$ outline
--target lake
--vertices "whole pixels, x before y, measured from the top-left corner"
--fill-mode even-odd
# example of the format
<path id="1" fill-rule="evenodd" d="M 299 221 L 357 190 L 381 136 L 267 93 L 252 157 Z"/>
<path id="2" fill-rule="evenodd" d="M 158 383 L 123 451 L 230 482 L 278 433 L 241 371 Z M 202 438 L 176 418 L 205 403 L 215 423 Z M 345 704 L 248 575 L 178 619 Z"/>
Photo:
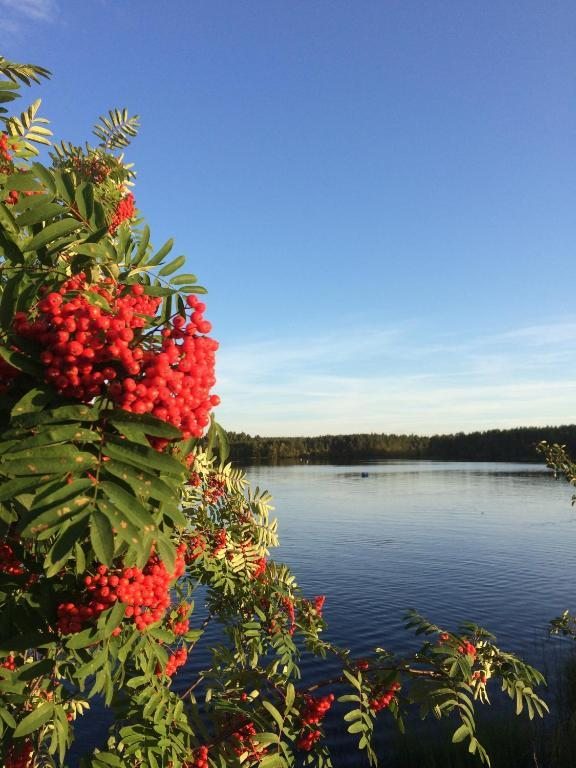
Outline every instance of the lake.
<path id="1" fill-rule="evenodd" d="M 406 609 L 415 608 L 436 623 L 455 629 L 460 620 L 471 620 L 495 632 L 500 646 L 541 667 L 548 621 L 566 608 L 575 607 L 573 575 L 576 571 L 576 511 L 571 508 L 571 488 L 565 481 L 555 481 L 545 468 L 536 464 L 472 463 L 397 460 L 348 465 L 307 464 L 251 467 L 246 471 L 252 484 L 269 490 L 274 495 L 281 545 L 271 556 L 290 565 L 307 596 L 327 594 L 324 612 L 328 624 L 327 639 L 352 649 L 354 656 L 362 656 L 378 645 L 400 652 L 416 648 L 414 637 L 403 628 Z M 334 722 L 332 736 L 338 747 L 336 765 L 351 768 L 360 764 L 349 736 Z M 209 660 L 199 647 L 191 657 L 192 667 L 184 668 L 175 680 L 175 688 L 185 690 L 194 672 Z M 334 668 L 319 668 L 317 661 L 306 661 L 302 666 L 307 679 L 330 676 Z M 220 640 L 216 627 L 209 626 L 205 642 Z M 554 649 L 571 647 L 569 640 L 553 639 Z"/>
<path id="2" fill-rule="evenodd" d="M 549 471 L 536 464 L 478 463 L 398 460 L 356 465 L 306 465 L 250 467 L 247 474 L 253 484 L 269 490 L 274 495 L 281 545 L 272 555 L 290 565 L 304 590 L 311 595 L 327 593 L 324 615 L 329 623 L 329 637 L 361 654 L 376 645 L 402 650 L 404 641 L 403 618 L 407 608 L 415 608 L 437 623 L 453 626 L 465 618 L 494 630 L 501 645 L 530 658 L 534 656 L 534 640 L 542 637 L 549 620 L 574 604 L 574 577 L 576 562 L 576 511 L 571 506 L 571 488 L 567 483 L 554 480 Z"/>

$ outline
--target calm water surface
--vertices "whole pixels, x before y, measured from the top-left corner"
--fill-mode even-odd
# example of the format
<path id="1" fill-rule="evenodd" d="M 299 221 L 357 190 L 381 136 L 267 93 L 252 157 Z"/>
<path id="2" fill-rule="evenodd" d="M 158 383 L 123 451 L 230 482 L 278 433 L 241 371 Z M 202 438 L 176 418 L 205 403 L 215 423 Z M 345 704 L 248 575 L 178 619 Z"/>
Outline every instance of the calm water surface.
<path id="1" fill-rule="evenodd" d="M 566 483 L 556 482 L 541 465 L 420 461 L 388 461 L 346 466 L 324 465 L 260 466 L 247 469 L 251 484 L 267 489 L 274 495 L 281 545 L 271 556 L 290 565 L 307 595 L 327 594 L 324 613 L 329 625 L 327 639 L 350 648 L 359 657 L 379 645 L 400 652 L 415 648 L 413 636 L 402 628 L 406 610 L 414 607 L 436 623 L 455 629 L 460 620 L 471 620 L 492 630 L 501 645 L 541 667 L 543 640 L 549 620 L 575 604 L 573 578 L 576 568 L 576 513 L 571 506 L 571 489 Z M 334 725 L 333 736 L 339 756 L 335 764 L 351 768 L 359 762 L 349 737 Z M 199 648 L 191 657 L 191 665 L 178 675 L 176 686 L 183 690 L 209 659 Z M 310 660 L 302 664 L 306 678 L 329 676 L 330 667 L 320 670 L 317 662 Z M 209 643 L 220 639 L 215 627 L 209 627 L 205 640 Z"/>
<path id="2" fill-rule="evenodd" d="M 275 500 L 281 544 L 273 556 L 291 565 L 306 593 L 328 595 L 325 608 L 330 639 L 348 645 L 360 653 L 378 645 L 401 651 L 407 636 L 403 628 L 403 617 L 407 608 L 416 608 L 437 623 L 453 626 L 465 618 L 495 631 L 501 644 L 530 658 L 535 654 L 534 641 L 544 634 L 548 620 L 573 604 L 576 557 L 576 511 L 571 508 L 571 489 L 567 484 L 556 481 L 539 464 L 469 463 L 424 461 L 388 461 L 359 466 L 309 465 L 252 467 L 247 472 L 252 483 L 270 490 Z"/>

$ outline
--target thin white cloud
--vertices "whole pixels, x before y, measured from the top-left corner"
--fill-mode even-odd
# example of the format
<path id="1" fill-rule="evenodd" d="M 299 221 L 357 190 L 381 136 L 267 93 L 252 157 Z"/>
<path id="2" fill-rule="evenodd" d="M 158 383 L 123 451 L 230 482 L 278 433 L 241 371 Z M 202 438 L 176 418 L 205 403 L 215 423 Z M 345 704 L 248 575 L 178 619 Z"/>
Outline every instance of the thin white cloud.
<path id="1" fill-rule="evenodd" d="M 24 31 L 27 23 L 43 23 L 55 21 L 59 14 L 59 10 L 56 0 L 0 0 L 0 28 L 12 34 L 18 34 Z"/>
<path id="2" fill-rule="evenodd" d="M 265 435 L 293 435 L 367 431 L 431 433 L 513 426 L 573 423 L 576 388 L 576 323 L 561 322 L 515 329 L 498 334 L 450 343 L 423 342 L 423 334 L 416 326 L 367 332 L 363 327 L 305 339 L 260 341 L 230 348 L 223 345 L 219 358 L 219 392 L 224 400 L 218 417 L 227 428 Z"/>

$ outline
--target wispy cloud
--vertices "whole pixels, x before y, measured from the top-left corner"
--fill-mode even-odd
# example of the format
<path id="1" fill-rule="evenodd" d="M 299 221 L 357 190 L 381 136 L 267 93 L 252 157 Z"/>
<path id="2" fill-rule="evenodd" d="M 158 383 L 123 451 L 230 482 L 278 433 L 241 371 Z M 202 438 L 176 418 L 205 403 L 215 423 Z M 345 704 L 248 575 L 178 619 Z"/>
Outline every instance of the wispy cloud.
<path id="1" fill-rule="evenodd" d="M 58 17 L 59 11 L 56 0 L 0 0 L 0 27 L 7 32 L 14 34 L 21 33 L 25 28 L 26 23 L 35 22 L 49 22 L 53 21 Z"/>
<path id="2" fill-rule="evenodd" d="M 350 328 L 295 341 L 262 340 L 227 348 L 224 343 L 219 359 L 219 392 L 224 400 L 218 417 L 227 428 L 266 435 L 287 435 L 375 431 L 431 433 L 521 425 L 541 425 L 573 422 L 576 387 L 576 323 L 566 322 L 507 330 L 499 334 L 458 340 L 423 339 L 423 330 L 415 325 L 388 329 Z"/>

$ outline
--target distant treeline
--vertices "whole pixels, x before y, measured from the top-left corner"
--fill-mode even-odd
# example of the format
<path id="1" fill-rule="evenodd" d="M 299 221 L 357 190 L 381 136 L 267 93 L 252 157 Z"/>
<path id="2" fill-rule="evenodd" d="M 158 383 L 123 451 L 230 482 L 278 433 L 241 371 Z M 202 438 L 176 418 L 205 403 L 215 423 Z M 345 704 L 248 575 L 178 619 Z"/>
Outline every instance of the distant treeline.
<path id="1" fill-rule="evenodd" d="M 576 425 L 555 427 L 526 427 L 503 430 L 495 429 L 482 432 L 460 433 L 427 437 L 378 433 L 341 435 L 327 435 L 315 437 L 253 437 L 245 433 L 228 433 L 232 459 L 246 463 L 262 461 L 297 460 L 332 460 L 398 458 L 486 461 L 541 461 L 536 450 L 537 443 L 544 441 L 566 445 L 571 454 L 576 456 Z"/>

